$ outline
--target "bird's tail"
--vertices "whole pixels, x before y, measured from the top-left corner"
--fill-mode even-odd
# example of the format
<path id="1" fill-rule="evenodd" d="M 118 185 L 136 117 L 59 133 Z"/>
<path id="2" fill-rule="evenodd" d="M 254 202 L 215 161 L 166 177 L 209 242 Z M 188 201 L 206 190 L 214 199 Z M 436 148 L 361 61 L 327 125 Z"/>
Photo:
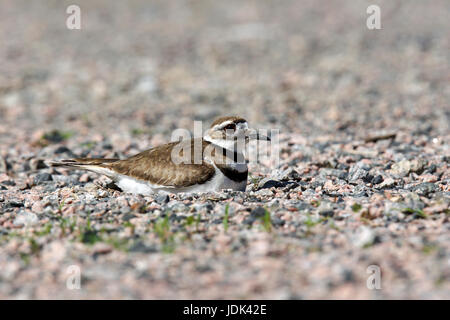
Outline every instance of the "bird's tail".
<path id="1" fill-rule="evenodd" d="M 77 159 L 72 159 L 55 161 L 51 160 L 52 161 L 46 161 L 46 164 L 51 167 L 63 167 L 71 169 L 82 169 L 105 175 L 110 177 L 114 176 L 114 172 L 110 169 L 109 165 L 120 160 L 121 159 L 106 159 L 84 158 L 75 158 Z"/>
<path id="2" fill-rule="evenodd" d="M 48 165 L 54 167 L 64 167 L 75 168 L 79 167 L 92 165 L 99 166 L 106 166 L 106 165 L 120 160 L 118 159 L 110 159 L 90 158 L 77 158 L 73 159 L 55 161 L 52 160 L 48 161 L 47 160 Z"/>

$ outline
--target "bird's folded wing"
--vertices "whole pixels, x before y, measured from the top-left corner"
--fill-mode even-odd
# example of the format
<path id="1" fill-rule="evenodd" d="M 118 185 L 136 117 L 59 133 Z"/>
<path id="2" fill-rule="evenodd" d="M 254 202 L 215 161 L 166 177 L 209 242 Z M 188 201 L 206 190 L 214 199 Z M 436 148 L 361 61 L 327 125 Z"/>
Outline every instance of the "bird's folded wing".
<path id="1" fill-rule="evenodd" d="M 135 178 L 135 179 L 147 181 L 155 185 L 167 187 L 186 187 L 197 184 L 204 183 L 212 178 L 216 170 L 213 165 L 204 161 L 200 157 L 201 163 L 194 163 L 194 146 L 189 141 L 188 145 L 182 145 L 178 142 L 174 142 L 151 149 L 143 152 L 124 160 L 117 161 L 106 166 L 117 173 Z M 190 148 L 191 160 L 183 163 L 178 163 L 178 161 L 173 159 L 173 154 L 174 148 L 179 148 L 176 150 L 181 150 L 178 155 L 183 156 L 183 152 Z"/>

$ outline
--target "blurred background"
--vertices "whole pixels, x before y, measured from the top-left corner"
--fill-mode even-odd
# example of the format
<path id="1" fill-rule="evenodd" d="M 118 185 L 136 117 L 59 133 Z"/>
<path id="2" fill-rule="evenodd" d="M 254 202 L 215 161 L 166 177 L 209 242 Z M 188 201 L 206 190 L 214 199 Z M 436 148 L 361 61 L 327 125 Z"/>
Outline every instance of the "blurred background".
<path id="1" fill-rule="evenodd" d="M 450 261 L 449 219 L 450 99 L 450 0 L 395 0 L 359 1 L 349 0 L 149 1 L 51 0 L 0 0 L 0 271 L 0 298 L 149 298 L 220 299 L 409 298 L 420 299 L 449 297 Z M 255 128 L 280 129 L 281 165 L 277 169 L 266 162 L 252 169 L 246 193 L 195 197 L 138 197 L 101 187 L 105 179 L 94 174 L 47 168 L 42 160 L 78 157 L 124 157 L 169 141 L 174 128 L 193 129 L 193 120 L 202 120 L 204 129 L 219 115 L 241 115 Z M 66 266 L 79 265 L 82 270 L 82 290 L 66 290 Z M 368 290 L 366 269 L 371 264 L 381 265 L 383 290 Z M 75 4 L 81 8 L 81 30 L 68 30 L 66 7 Z M 381 7 L 381 30 L 367 29 L 367 6 L 374 4 Z M 269 232 L 260 226 L 262 207 L 270 207 Z M 169 211 L 171 225 L 161 232 L 161 216 Z M 177 235 L 172 254 L 164 252 L 164 243 Z M 230 229 L 226 232 L 223 222 L 230 203 Z"/>
<path id="2" fill-rule="evenodd" d="M 165 137 L 176 127 L 192 128 L 192 120 L 210 120 L 219 115 L 238 114 L 248 118 L 253 124 L 311 135 L 328 133 L 365 134 L 367 130 L 396 128 L 438 134 L 448 133 L 450 88 L 449 47 L 450 2 L 446 0 L 420 1 L 376 1 L 381 8 L 382 30 L 369 30 L 366 26 L 366 9 L 373 1 L 334 0 L 330 1 L 126 1 L 12 1 L 0 0 L 0 118 L 0 138 L 3 144 L 39 138 L 47 131 L 55 129 L 69 131 L 77 136 L 151 134 L 158 133 Z M 66 26 L 66 7 L 75 3 L 81 7 L 81 30 L 69 30 Z"/>

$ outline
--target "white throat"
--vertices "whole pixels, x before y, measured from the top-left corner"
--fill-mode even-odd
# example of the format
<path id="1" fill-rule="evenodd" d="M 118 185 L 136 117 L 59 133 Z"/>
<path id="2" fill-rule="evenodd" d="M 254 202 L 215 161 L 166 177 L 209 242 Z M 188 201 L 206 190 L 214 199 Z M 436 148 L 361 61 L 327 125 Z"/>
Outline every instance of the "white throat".
<path id="1" fill-rule="evenodd" d="M 209 136 L 210 135 L 205 135 L 203 139 L 209 142 L 222 148 L 230 151 L 230 155 L 232 159 L 233 158 L 235 147 L 235 142 L 231 140 L 218 139 L 214 139 Z M 236 170 L 239 172 L 242 172 L 247 171 L 248 168 L 245 159 L 244 152 L 241 152 L 238 156 L 238 158 L 240 162 L 235 162 L 234 159 L 227 164 L 227 166 Z"/>

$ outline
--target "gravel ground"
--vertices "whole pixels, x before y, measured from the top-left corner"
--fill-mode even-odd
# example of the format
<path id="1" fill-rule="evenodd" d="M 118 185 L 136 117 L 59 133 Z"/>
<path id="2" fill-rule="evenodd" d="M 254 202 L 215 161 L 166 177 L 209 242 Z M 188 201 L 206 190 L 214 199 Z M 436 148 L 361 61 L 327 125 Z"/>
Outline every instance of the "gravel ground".
<path id="1" fill-rule="evenodd" d="M 450 70 L 450 1 L 377 1 L 381 8 L 382 30 L 367 30 L 366 23 L 368 1 L 175 1 L 169 4 L 165 1 L 78 1 L 82 12 L 82 30 L 68 30 L 65 25 L 67 1 L 4 1 L 0 1 L 0 282 L 0 298 L 45 298 L 278 299 L 399 299 L 450 298 L 450 147 Z M 193 120 L 202 120 L 207 126 L 216 116 L 237 114 L 247 118 L 253 127 L 280 130 L 280 165 L 265 162 L 252 166 L 247 192 L 144 197 L 125 194 L 109 188 L 107 179 L 90 173 L 47 168 L 43 160 L 75 157 L 125 157 L 169 141 L 174 128 L 193 128 Z M 366 284 L 371 264 L 381 268 L 381 289 L 369 290 Z M 81 273 L 81 288 L 71 290 L 71 282 L 78 269 Z"/>

